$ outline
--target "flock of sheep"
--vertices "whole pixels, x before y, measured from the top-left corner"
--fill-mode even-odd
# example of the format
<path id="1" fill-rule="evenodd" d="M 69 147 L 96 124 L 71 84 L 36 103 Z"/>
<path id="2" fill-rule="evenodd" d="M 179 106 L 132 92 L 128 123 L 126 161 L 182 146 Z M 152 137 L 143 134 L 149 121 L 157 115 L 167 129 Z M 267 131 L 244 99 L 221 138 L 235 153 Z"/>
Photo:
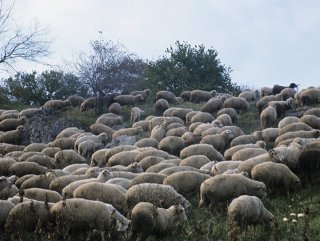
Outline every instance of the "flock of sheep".
<path id="1" fill-rule="evenodd" d="M 15 110 L 1 110 L 0 119 L 0 235 L 11 234 L 13 240 L 27 232 L 33 232 L 37 235 L 49 235 L 59 240 L 71 234 L 84 231 L 90 236 L 91 231 L 98 232 L 103 240 L 144 240 L 153 235 L 160 237 L 171 234 L 180 228 L 187 221 L 188 213 L 191 208 L 190 199 L 199 196 L 199 208 L 217 208 L 227 201 L 231 201 L 227 211 L 231 220 L 243 231 L 250 225 L 265 224 L 273 225 L 274 215 L 263 206 L 263 200 L 269 192 L 275 192 L 289 196 L 292 191 L 311 184 L 320 177 L 320 109 L 313 106 L 320 102 L 320 88 L 311 87 L 297 92 L 295 83 L 287 87 L 276 85 L 272 88 L 263 88 L 259 91 L 244 91 L 238 97 L 228 94 L 198 90 L 184 92 L 178 97 L 168 91 L 159 91 L 155 97 L 155 116 L 146 116 L 139 104 L 149 98 L 149 90 L 136 91 L 126 95 L 110 94 L 104 98 L 109 110 L 97 118 L 88 131 L 72 127 L 64 129 L 50 143 L 32 143 L 26 146 L 20 144 L 27 132 L 25 125 L 32 116 L 58 111 L 64 111 L 72 106 L 84 111 L 95 108 L 97 103 L 95 98 L 84 99 L 79 96 L 72 96 L 65 100 L 50 100 L 40 108 L 30 108 L 19 112 Z M 247 135 L 236 125 L 238 118 L 249 109 L 250 102 L 255 104 L 260 114 L 261 129 Z M 122 114 L 124 104 L 131 106 L 130 128 L 117 128 L 125 121 Z M 201 103 L 201 110 L 181 107 L 183 102 Z M 287 116 L 289 110 L 299 110 L 302 116 Z"/>

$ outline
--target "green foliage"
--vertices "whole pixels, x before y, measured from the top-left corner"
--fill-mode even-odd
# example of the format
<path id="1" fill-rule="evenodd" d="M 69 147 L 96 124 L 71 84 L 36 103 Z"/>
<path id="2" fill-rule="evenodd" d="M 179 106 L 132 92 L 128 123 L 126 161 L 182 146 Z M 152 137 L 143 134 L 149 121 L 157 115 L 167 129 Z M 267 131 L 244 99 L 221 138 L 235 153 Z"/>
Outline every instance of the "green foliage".
<path id="1" fill-rule="evenodd" d="M 172 46 L 166 50 L 166 54 L 167 54 L 155 61 L 151 61 L 148 66 L 146 71 L 147 79 L 147 87 L 156 92 L 159 90 L 168 90 L 174 92 L 175 94 L 179 94 L 183 91 L 188 90 L 200 89 L 210 91 L 214 89 L 220 92 L 235 92 L 239 91 L 239 87 L 232 83 L 230 76 L 231 68 L 223 65 L 217 57 L 218 55 L 217 51 L 213 49 L 205 49 L 205 45 L 196 45 L 193 47 L 187 42 L 182 42 L 177 41 L 175 44 L 175 48 Z"/>

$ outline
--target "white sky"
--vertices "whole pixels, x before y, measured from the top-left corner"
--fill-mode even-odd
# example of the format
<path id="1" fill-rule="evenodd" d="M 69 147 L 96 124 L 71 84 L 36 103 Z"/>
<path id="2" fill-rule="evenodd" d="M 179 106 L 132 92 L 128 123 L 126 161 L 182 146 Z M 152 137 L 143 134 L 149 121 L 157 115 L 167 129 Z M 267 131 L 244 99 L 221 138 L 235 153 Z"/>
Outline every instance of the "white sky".
<path id="1" fill-rule="evenodd" d="M 164 54 L 167 47 L 174 46 L 175 40 L 186 41 L 192 45 L 203 44 L 208 48 L 212 48 L 218 51 L 218 57 L 224 65 L 229 66 L 233 69 L 231 76 L 233 82 L 255 88 L 259 88 L 263 86 L 272 86 L 276 83 L 286 85 L 292 82 L 299 84 L 301 89 L 310 86 L 320 86 L 320 58 L 319 54 L 320 40 L 320 0 L 292 0 L 288 1 L 270 0 L 89 0 L 15 0 L 14 14 L 17 24 L 27 26 L 32 24 L 35 19 L 44 27 L 49 26 L 52 41 L 51 50 L 54 54 L 51 59 L 55 63 L 62 63 L 64 58 L 69 60 L 80 52 L 90 50 L 89 42 L 100 37 L 98 32 L 102 30 L 103 36 L 106 40 L 119 41 L 130 51 L 145 59 L 155 59 Z"/>

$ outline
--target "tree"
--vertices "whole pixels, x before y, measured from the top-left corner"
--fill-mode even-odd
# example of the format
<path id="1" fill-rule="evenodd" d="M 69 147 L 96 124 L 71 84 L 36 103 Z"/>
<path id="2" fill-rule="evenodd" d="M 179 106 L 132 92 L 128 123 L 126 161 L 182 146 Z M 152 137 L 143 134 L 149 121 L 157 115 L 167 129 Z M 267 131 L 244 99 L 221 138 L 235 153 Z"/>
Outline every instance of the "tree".
<path id="1" fill-rule="evenodd" d="M 230 76 L 231 68 L 223 65 L 217 57 L 218 55 L 217 51 L 213 49 L 207 49 L 207 51 L 203 45 L 195 45 L 193 48 L 189 43 L 177 41 L 175 44 L 175 48 L 172 46 L 166 50 L 166 54 L 157 60 L 150 62 L 146 71 L 147 80 L 148 80 L 146 84 L 155 92 L 159 90 L 168 90 L 172 91 L 176 94 L 180 94 L 182 91 L 187 90 L 200 89 L 209 91 L 212 90 L 216 90 L 219 92 L 234 92 L 238 90 L 236 84 L 232 83 Z"/>
<path id="2" fill-rule="evenodd" d="M 92 50 L 89 54 L 84 53 L 80 54 L 74 65 L 75 67 L 76 74 L 85 85 L 89 87 L 91 93 L 97 98 L 101 98 L 109 93 L 122 92 L 128 92 L 138 87 L 144 79 L 144 73 L 145 63 L 135 55 L 127 51 L 121 44 L 110 41 L 97 40 L 90 43 Z"/>
<path id="3" fill-rule="evenodd" d="M 15 70 L 15 66 L 17 61 L 21 60 L 30 61 L 34 62 L 41 63 L 40 58 L 46 57 L 50 54 L 49 50 L 49 42 L 45 38 L 47 31 L 43 29 L 40 29 L 39 25 L 36 23 L 27 31 L 19 27 L 15 27 L 12 20 L 12 16 L 14 4 L 8 7 L 5 6 L 4 0 L 0 0 L 0 68 L 7 70 Z"/>

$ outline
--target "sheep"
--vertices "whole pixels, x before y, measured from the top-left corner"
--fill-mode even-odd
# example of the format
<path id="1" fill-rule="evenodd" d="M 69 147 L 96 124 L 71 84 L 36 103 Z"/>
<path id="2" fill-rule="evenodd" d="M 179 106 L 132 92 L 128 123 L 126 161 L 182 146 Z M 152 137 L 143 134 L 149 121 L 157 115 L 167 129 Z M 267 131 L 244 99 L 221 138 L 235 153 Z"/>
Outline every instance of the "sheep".
<path id="1" fill-rule="evenodd" d="M 80 163 L 85 163 L 86 161 L 86 159 L 73 150 L 61 150 L 54 155 L 55 162 L 57 163 L 58 167 L 62 169 L 67 166 L 71 164 Z"/>
<path id="2" fill-rule="evenodd" d="M 179 230 L 179 229 L 187 219 L 186 213 L 184 208 L 180 205 L 174 205 L 166 209 L 157 207 L 151 203 L 147 202 L 141 202 L 133 207 L 131 215 L 132 235 L 132 240 L 146 240 L 149 236 L 153 235 L 160 238 L 161 237 L 167 236 Z M 144 228 L 148 226 L 148 229 Z"/>
<path id="3" fill-rule="evenodd" d="M 36 231 L 36 229 L 40 229 L 44 231 L 47 230 L 50 219 L 50 215 L 49 211 L 52 206 L 52 204 L 46 202 L 40 201 L 32 200 L 30 201 L 25 201 L 18 204 L 13 207 L 10 212 L 5 222 L 4 226 L 5 232 L 13 234 L 13 239 L 18 240 L 18 236 L 22 234 L 27 231 L 32 232 Z"/>
<path id="4" fill-rule="evenodd" d="M 275 128 L 272 127 L 264 129 L 261 131 L 261 139 L 267 143 L 274 142 L 276 138 L 280 135 L 280 128 Z"/>
<path id="5" fill-rule="evenodd" d="M 178 104 L 178 102 L 177 98 L 174 93 L 170 92 L 172 91 L 160 90 L 162 91 L 158 91 L 156 95 L 156 100 L 163 99 L 167 100 L 169 102 L 167 103 L 174 104 Z"/>
<path id="6" fill-rule="evenodd" d="M 55 175 L 53 172 L 48 172 L 43 175 L 36 175 L 32 176 L 26 180 L 22 182 L 19 189 L 22 190 L 30 188 L 38 188 L 49 189 L 51 181 L 53 181 L 56 176 Z"/>
<path id="7" fill-rule="evenodd" d="M 234 170 L 238 168 L 238 166 L 243 162 L 241 161 L 222 161 L 214 164 L 210 170 L 211 175 L 215 176 L 216 175 L 222 174 L 227 171 L 230 170 Z"/>
<path id="8" fill-rule="evenodd" d="M 21 125 L 17 127 L 16 130 L 7 131 L 1 134 L 0 135 L 0 143 L 18 144 L 20 144 L 26 132 L 26 128 L 22 125 Z"/>
<path id="9" fill-rule="evenodd" d="M 120 145 L 122 146 L 117 146 L 110 149 L 108 151 L 104 152 L 104 157 L 106 161 L 108 161 L 110 157 L 118 153 L 125 151 L 130 151 L 138 149 L 137 147 L 130 145 Z"/>
<path id="10" fill-rule="evenodd" d="M 46 167 L 42 166 L 37 163 L 33 162 L 16 162 L 9 167 L 9 173 L 13 175 L 15 175 L 19 177 L 23 176 L 27 174 L 34 174 L 38 175 L 39 174 L 43 174 L 48 170 Z"/>
<path id="11" fill-rule="evenodd" d="M 195 103 L 205 102 L 209 100 L 209 99 L 213 97 L 218 93 L 215 90 L 208 92 L 209 91 L 197 90 L 192 90 L 190 96 L 190 102 Z"/>
<path id="12" fill-rule="evenodd" d="M 90 124 L 90 128 L 89 126 L 91 133 L 95 134 L 93 135 L 98 135 L 102 133 L 106 133 L 108 136 L 108 140 L 111 140 L 112 139 L 112 135 L 114 132 L 114 130 L 110 127 L 106 125 L 99 123 L 95 123 L 91 125 Z"/>
<path id="13" fill-rule="evenodd" d="M 146 168 L 146 172 L 158 173 L 163 170 L 170 167 L 176 167 L 177 165 L 173 163 L 166 163 L 160 162 L 160 163 L 150 166 L 147 170 Z"/>
<path id="14" fill-rule="evenodd" d="M 266 184 L 267 188 L 283 188 L 289 198 L 289 194 L 290 188 L 294 189 L 294 190 L 300 187 L 300 181 L 299 177 L 292 172 L 286 164 L 271 162 L 263 162 L 265 163 L 261 163 L 254 166 L 251 172 L 252 179 L 255 180 L 260 181 Z"/>
<path id="15" fill-rule="evenodd" d="M 57 165 L 54 159 L 54 158 L 46 156 L 40 155 L 33 155 L 31 156 L 24 161 L 27 162 L 31 162 L 38 163 L 40 165 L 49 169 L 54 169 L 58 166 Z"/>
<path id="16" fill-rule="evenodd" d="M 268 96 L 274 94 L 272 92 L 272 88 L 268 87 L 262 87 L 260 90 L 260 95 L 261 97 Z"/>
<path id="17" fill-rule="evenodd" d="M 139 161 L 139 163 L 143 169 L 143 170 L 147 170 L 150 167 L 159 163 L 160 163 L 165 160 L 163 157 L 153 156 L 147 156 L 145 157 Z"/>
<path id="18" fill-rule="evenodd" d="M 81 105 L 85 100 L 84 98 L 78 95 L 72 95 L 68 97 L 66 98 L 68 99 L 65 99 L 70 101 L 72 106 L 75 107 L 80 107 Z"/>
<path id="19" fill-rule="evenodd" d="M 264 129 L 267 128 L 272 127 L 272 126 L 275 122 L 277 118 L 277 113 L 276 108 L 272 107 L 274 106 L 269 106 L 262 110 L 262 111 L 260 115 L 261 126 L 263 130 Z"/>
<path id="20" fill-rule="evenodd" d="M 280 93 L 281 97 L 282 100 L 286 100 L 290 98 L 294 98 L 294 97 L 296 93 L 295 89 L 291 88 L 287 87 L 289 88 L 286 88 L 282 89 Z"/>
<path id="21" fill-rule="evenodd" d="M 131 105 L 136 105 L 144 100 L 143 96 L 140 94 L 136 95 L 119 95 L 114 98 L 114 101 L 118 103 L 122 106 L 128 105 L 133 106 Z"/>
<path id="22" fill-rule="evenodd" d="M 209 204 L 213 207 L 217 204 L 237 197 L 241 195 L 253 195 L 262 198 L 266 197 L 266 185 L 262 182 L 255 181 L 241 175 L 217 175 L 206 180 L 201 184 L 200 189 L 200 195 L 199 208 Z"/>
<path id="23" fill-rule="evenodd" d="M 286 88 L 290 88 L 295 89 L 293 88 L 298 88 L 298 86 L 294 83 L 289 83 L 291 84 L 287 87 L 288 86 L 281 86 L 277 84 L 274 85 L 272 89 L 273 96 L 274 95 L 279 94 L 282 90 Z"/>
<path id="24" fill-rule="evenodd" d="M 256 107 L 257 107 L 259 113 L 261 113 L 261 112 L 270 101 L 280 101 L 281 99 L 281 95 L 279 94 L 277 95 L 275 95 L 265 96 L 257 101 L 256 103 Z"/>
<path id="25" fill-rule="evenodd" d="M 232 121 L 232 123 L 236 123 L 239 117 L 237 111 L 233 108 L 224 108 L 220 109 L 217 113 L 217 117 L 218 116 L 222 114 L 227 114 L 231 117 Z"/>
<path id="26" fill-rule="evenodd" d="M 237 151 L 232 155 L 231 160 L 239 160 L 243 161 L 248 159 L 268 152 L 266 149 L 262 148 L 251 147 L 247 147 Z"/>
<path id="27" fill-rule="evenodd" d="M 209 123 L 207 123 L 198 122 L 191 124 L 189 127 L 189 131 L 198 136 L 201 136 L 203 132 L 209 129 L 210 128 L 215 127 L 215 126 Z"/>
<path id="28" fill-rule="evenodd" d="M 7 217 L 15 205 L 10 201 L 6 200 L 0 200 L 0 230 L 2 230 Z"/>
<path id="29" fill-rule="evenodd" d="M 266 143 L 263 141 L 259 141 L 254 144 L 243 144 L 231 147 L 227 149 L 224 153 L 224 157 L 226 160 L 230 160 L 231 159 L 233 154 L 239 150 L 245 148 L 249 147 L 264 148 L 266 147 Z"/>
<path id="30" fill-rule="evenodd" d="M 0 179 L 0 200 L 6 200 L 8 198 L 13 196 L 19 192 L 19 188 L 18 190 L 17 186 L 13 185 L 11 181 L 7 178 L 3 176 L 1 176 Z"/>
<path id="31" fill-rule="evenodd" d="M 239 114 L 242 111 L 247 111 L 249 108 L 249 104 L 247 100 L 241 97 L 232 97 L 225 100 L 223 106 L 225 108 L 234 108 Z"/>
<path id="32" fill-rule="evenodd" d="M 162 174 L 167 176 L 173 173 L 179 172 L 190 171 L 194 171 L 205 174 L 210 174 L 210 172 L 205 170 L 201 170 L 197 168 L 190 166 L 171 166 L 173 167 L 169 167 L 164 169 L 159 172 L 159 174 Z"/>
<path id="33" fill-rule="evenodd" d="M 162 184 L 164 179 L 167 176 L 162 174 L 150 172 L 145 172 L 138 175 L 138 176 L 130 180 L 129 185 L 129 187 L 139 184 L 144 183 L 155 183 Z"/>
<path id="34" fill-rule="evenodd" d="M 191 95 L 191 91 L 183 91 L 179 96 L 181 99 L 182 97 L 182 100 L 186 102 L 190 102 Z"/>
<path id="35" fill-rule="evenodd" d="M 224 126 L 220 128 L 217 133 L 219 134 L 227 130 L 230 130 L 232 133 L 234 137 L 235 138 L 241 135 L 244 135 L 245 134 L 241 128 L 237 126 Z"/>
<path id="36" fill-rule="evenodd" d="M 306 187 L 307 184 L 312 184 L 313 182 L 319 178 L 320 160 L 320 153 L 319 149 L 309 149 L 302 151 L 299 157 L 297 172 L 301 180 L 303 187 Z"/>
<path id="37" fill-rule="evenodd" d="M 306 115 L 313 115 L 319 117 L 320 117 L 320 109 L 319 107 L 315 107 L 310 109 L 309 109 L 304 112 L 303 115 L 303 116 Z"/>
<path id="38" fill-rule="evenodd" d="M 194 167 L 200 169 L 201 167 L 202 166 L 210 161 L 208 157 L 204 155 L 194 155 L 187 157 L 181 160 L 179 166 L 189 166 Z"/>
<path id="39" fill-rule="evenodd" d="M 215 119 L 210 113 L 204 112 L 198 112 L 200 113 L 196 113 L 192 118 L 191 117 L 190 124 L 198 122 L 206 123 L 210 123 Z"/>
<path id="40" fill-rule="evenodd" d="M 158 141 L 159 143 L 165 136 L 165 134 L 167 130 L 168 121 L 165 118 L 160 124 L 156 126 L 152 129 L 150 134 L 150 138 L 152 138 Z"/>
<path id="41" fill-rule="evenodd" d="M 318 103 L 319 103 L 320 99 L 320 89 L 318 88 L 310 88 L 303 91 L 301 91 L 300 97 L 300 101 L 302 106 L 308 105 L 312 105 Z"/>
<path id="42" fill-rule="evenodd" d="M 232 200 L 228 207 L 228 213 L 229 219 L 239 227 L 241 233 L 246 229 L 248 225 L 266 224 L 270 227 L 274 226 L 273 225 L 274 215 L 267 210 L 264 206 L 262 202 L 258 197 L 246 195 L 242 195 Z"/>
<path id="43" fill-rule="evenodd" d="M 123 123 L 123 117 L 121 116 L 115 115 L 111 115 L 113 116 L 104 114 L 103 115 L 97 118 L 96 123 L 102 124 L 108 126 L 112 126 L 119 125 Z M 106 114 L 110 114 L 112 113 L 108 113 Z"/>
<path id="44" fill-rule="evenodd" d="M 141 148 L 142 147 L 149 147 L 158 148 L 159 142 L 153 138 L 143 138 L 141 139 L 136 142 L 135 142 L 134 146 Z"/>
<path id="45" fill-rule="evenodd" d="M 286 165 L 292 170 L 296 170 L 298 167 L 300 154 L 305 150 L 304 146 L 303 146 L 298 143 L 293 143 L 288 146 L 282 146 L 274 148 L 270 150 L 269 151 L 270 154 L 275 161 L 275 162 L 279 162 Z"/>
<path id="46" fill-rule="evenodd" d="M 223 126 L 230 126 L 234 123 L 232 123 L 232 118 L 227 114 L 221 114 L 217 116 L 215 120 L 215 122 L 219 121 Z"/>
<path id="47" fill-rule="evenodd" d="M 63 171 L 71 173 L 77 170 L 78 169 L 85 167 L 89 168 L 90 166 L 86 163 L 78 163 L 74 164 L 71 164 L 67 166 L 62 169 Z"/>
<path id="48" fill-rule="evenodd" d="M 256 131 L 248 135 L 241 135 L 231 140 L 230 144 L 230 148 L 231 147 L 243 144 L 253 144 L 262 139 L 262 135 L 261 131 Z"/>
<path id="49" fill-rule="evenodd" d="M 73 197 L 76 198 L 82 198 L 90 200 L 98 200 L 103 202 L 112 204 L 113 206 L 123 214 L 126 214 L 128 210 L 127 207 L 126 199 L 125 194 L 125 188 L 123 192 L 123 188 L 117 185 L 113 184 L 109 184 L 97 182 L 90 182 L 81 185 L 74 190 L 73 193 Z"/>
<path id="50" fill-rule="evenodd" d="M 102 133 L 98 135 L 94 135 L 90 133 L 89 133 L 78 137 L 74 145 L 74 149 L 76 152 L 80 150 L 79 149 L 78 147 L 81 142 L 88 141 L 92 141 L 96 143 L 97 145 L 100 144 L 104 145 L 109 141 L 109 137 L 108 134 L 104 133 Z"/>
<path id="51" fill-rule="evenodd" d="M 109 158 L 108 161 L 107 165 L 110 166 L 120 165 L 127 166 L 132 163 L 135 162 L 136 159 L 135 159 L 138 155 L 140 153 L 134 150 L 132 151 L 124 151 L 117 153 Z"/>
<path id="52" fill-rule="evenodd" d="M 23 117 L 30 118 L 34 116 L 42 113 L 42 112 L 41 108 L 29 108 L 25 109 L 19 112 L 19 117 Z"/>
<path id="53" fill-rule="evenodd" d="M 70 137 L 75 134 L 80 133 L 84 133 L 84 131 L 80 129 L 79 129 L 76 127 L 69 127 L 64 129 L 56 136 L 56 140 L 57 139 L 64 137 Z"/>
<path id="54" fill-rule="evenodd" d="M 207 112 L 211 114 L 215 113 L 221 109 L 225 100 L 226 99 L 219 96 L 215 98 L 213 98 L 208 101 L 201 107 L 201 111 L 203 112 Z"/>
<path id="55" fill-rule="evenodd" d="M 91 166 L 95 166 L 102 167 L 106 165 L 107 164 L 106 153 L 110 152 L 110 149 L 104 148 L 99 150 L 98 150 L 93 153 L 91 157 L 90 167 Z"/>
<path id="56" fill-rule="evenodd" d="M 295 116 L 287 116 L 285 117 L 279 121 L 278 125 L 278 129 L 279 127 L 280 129 L 287 125 L 292 123 L 296 123 L 299 122 L 299 118 Z"/>
<path id="57" fill-rule="evenodd" d="M 172 186 L 177 192 L 186 197 L 194 196 L 194 195 L 199 193 L 200 189 L 200 186 L 203 181 L 211 177 L 211 175 L 203 174 L 198 172 L 192 171 L 185 171 L 183 172 L 177 172 L 167 176 L 163 181 L 163 184 Z"/>
<path id="58" fill-rule="evenodd" d="M 9 174 L 9 170 L 10 166 L 14 164 L 15 163 L 17 162 L 12 158 L 6 157 L 2 157 L 4 158 L 0 158 L 0 176 L 8 176 Z"/>
<path id="59" fill-rule="evenodd" d="M 101 239 L 104 240 L 104 232 L 108 232 L 110 236 L 111 240 L 115 240 L 119 238 L 118 234 L 127 230 L 129 225 L 130 221 L 117 211 L 112 205 L 98 201 L 88 200 L 80 198 L 69 199 L 60 201 L 54 204 L 53 205 L 50 210 L 50 214 L 54 221 L 53 221 L 57 228 L 57 233 L 62 233 L 66 226 L 68 227 L 67 231 L 91 231 L 95 229 L 99 231 L 101 235 Z"/>
<path id="60" fill-rule="evenodd" d="M 62 150 L 73 149 L 74 147 L 75 141 L 77 140 L 76 138 L 66 137 L 61 137 L 52 141 L 47 144 L 48 147 L 57 147 L 61 149 Z"/>
<path id="61" fill-rule="evenodd" d="M 45 148 L 40 152 L 46 156 L 54 158 L 55 152 L 56 154 L 59 150 L 60 151 L 62 150 L 58 147 L 47 147 Z"/>
<path id="62" fill-rule="evenodd" d="M 82 112 L 90 110 L 88 109 L 93 109 L 97 106 L 98 102 L 97 98 L 93 97 L 91 97 L 86 99 L 81 103 L 80 107 L 80 111 Z"/>
<path id="63" fill-rule="evenodd" d="M 300 122 L 304 123 L 312 128 L 316 129 L 320 129 L 320 117 L 318 117 L 314 115 L 308 115 L 304 114 L 301 118 L 300 116 L 299 122 Z"/>
<path id="64" fill-rule="evenodd" d="M 181 137 L 173 136 L 167 136 L 160 140 L 158 147 L 159 150 L 161 150 L 165 151 L 170 154 L 175 155 L 179 155 L 181 150 L 185 147 L 183 139 Z"/>
<path id="65" fill-rule="evenodd" d="M 142 202 L 149 202 L 159 207 L 168 208 L 173 205 L 177 205 L 179 204 L 183 206 L 187 210 L 191 208 L 190 202 L 181 195 L 175 191 L 175 189 L 168 185 L 159 184 L 153 183 L 142 183 L 137 185 L 131 186 L 128 190 L 125 195 L 127 202 L 127 204 L 130 211 L 137 203 Z"/>
<path id="66" fill-rule="evenodd" d="M 58 192 L 51 190 L 39 188 L 29 188 L 23 190 L 23 196 L 27 198 L 39 201 L 55 203 L 63 199 L 62 198 L 62 197 Z"/>
<path id="67" fill-rule="evenodd" d="M 284 134 L 288 132 L 292 132 L 304 130 L 302 131 L 309 131 L 313 130 L 313 128 L 306 124 L 302 122 L 297 122 L 299 123 L 292 123 L 287 125 L 280 129 L 280 135 Z"/>
<path id="68" fill-rule="evenodd" d="M 292 98 L 290 98 L 285 101 L 272 101 L 268 102 L 269 107 L 270 106 L 272 106 L 276 109 L 277 113 L 278 118 L 279 117 L 284 116 L 286 112 L 292 109 L 293 110 L 295 110 L 297 106 L 296 105 L 295 100 Z"/>
<path id="69" fill-rule="evenodd" d="M 240 163 L 237 168 L 237 172 L 239 173 L 244 172 L 248 173 L 248 175 L 251 179 L 251 173 L 252 169 L 254 166 L 264 162 L 268 162 L 275 161 L 269 153 L 266 153 L 259 155 L 245 160 Z"/>
<path id="70" fill-rule="evenodd" d="M 188 146 L 181 150 L 180 154 L 180 158 L 184 159 L 185 158 L 194 155 L 205 155 L 211 160 L 220 161 L 224 160 L 224 158 L 212 145 L 206 144 L 196 144 Z"/>
<path id="71" fill-rule="evenodd" d="M 109 112 L 112 113 L 117 114 L 115 115 L 120 115 L 121 111 L 121 105 L 119 103 L 115 102 L 116 103 L 112 103 L 108 108 Z"/>
<path id="72" fill-rule="evenodd" d="M 89 158 L 96 150 L 101 149 L 105 146 L 101 143 L 97 143 L 91 140 L 87 140 L 87 141 L 80 142 L 78 146 L 78 154 L 81 156 L 85 158 Z"/>
<path id="73" fill-rule="evenodd" d="M 223 153 L 228 146 L 229 146 L 230 142 L 233 138 L 234 137 L 231 131 L 229 130 L 225 130 L 219 134 L 211 135 L 206 135 L 204 138 L 203 136 L 200 143 L 204 144 L 208 144 L 212 145 L 215 149 L 221 153 Z"/>
<path id="74" fill-rule="evenodd" d="M 105 182 L 107 184 L 117 185 L 125 189 L 125 190 L 129 189 L 129 186 L 131 179 L 124 178 L 120 177 L 114 177 L 116 178 L 112 178 Z"/>
<path id="75" fill-rule="evenodd" d="M 26 147 L 22 145 L 16 145 L 5 143 L 0 143 L 0 154 L 2 155 L 6 155 L 8 153 L 15 151 L 24 151 L 22 150 Z"/>
<path id="76" fill-rule="evenodd" d="M 281 142 L 287 139 L 292 139 L 297 137 L 308 138 L 318 138 L 320 135 L 320 131 L 318 130 L 312 130 L 308 131 L 300 130 L 302 131 L 298 131 L 285 133 L 279 136 L 275 139 L 275 146 L 276 146 Z"/>
<path id="77" fill-rule="evenodd" d="M 186 119 L 186 123 L 185 121 L 186 125 L 190 125 L 191 124 L 191 120 L 193 116 L 199 113 L 201 113 L 201 111 L 192 111 L 188 113 L 187 112 Z"/>
<path id="78" fill-rule="evenodd" d="M 17 119 L 15 118 L 9 118 L 1 121 L 0 124 L 0 131 L 6 132 L 7 131 L 15 130 L 18 126 L 23 125 L 27 122 L 27 118 L 25 117 L 21 117 Z"/>
<path id="79" fill-rule="evenodd" d="M 167 159 L 174 159 L 177 157 L 172 155 L 164 151 L 152 148 L 149 149 L 147 146 L 148 149 L 141 149 L 139 150 L 139 154 L 136 156 L 135 161 L 139 162 L 144 158 L 148 156 L 152 156 L 161 157 Z"/>
<path id="80" fill-rule="evenodd" d="M 246 90 L 248 91 L 243 91 L 237 96 L 240 97 L 241 97 L 245 99 L 246 101 L 251 102 L 255 102 L 260 98 L 260 94 L 258 90 Z"/>
<path id="81" fill-rule="evenodd" d="M 61 111 L 64 111 L 73 104 L 70 103 L 72 102 L 68 100 L 62 101 L 64 100 L 50 100 L 46 102 L 45 102 L 43 106 L 42 107 L 43 110 Z"/>
<path id="82" fill-rule="evenodd" d="M 134 107 L 131 109 L 131 113 L 130 120 L 131 125 L 135 123 L 136 122 L 141 120 L 141 117 L 145 115 L 145 111 L 141 110 L 139 107 Z"/>
<path id="83" fill-rule="evenodd" d="M 150 89 L 146 89 L 142 91 L 132 91 L 128 94 L 133 95 L 137 95 L 141 94 L 143 97 L 145 101 L 150 94 Z"/>
<path id="84" fill-rule="evenodd" d="M 166 110 L 169 108 L 169 102 L 165 99 L 161 99 L 163 98 L 159 99 L 158 99 L 155 104 L 154 106 L 155 110 L 155 114 L 157 115 L 161 115 L 159 116 L 163 115 L 163 114 L 165 111 Z"/>

